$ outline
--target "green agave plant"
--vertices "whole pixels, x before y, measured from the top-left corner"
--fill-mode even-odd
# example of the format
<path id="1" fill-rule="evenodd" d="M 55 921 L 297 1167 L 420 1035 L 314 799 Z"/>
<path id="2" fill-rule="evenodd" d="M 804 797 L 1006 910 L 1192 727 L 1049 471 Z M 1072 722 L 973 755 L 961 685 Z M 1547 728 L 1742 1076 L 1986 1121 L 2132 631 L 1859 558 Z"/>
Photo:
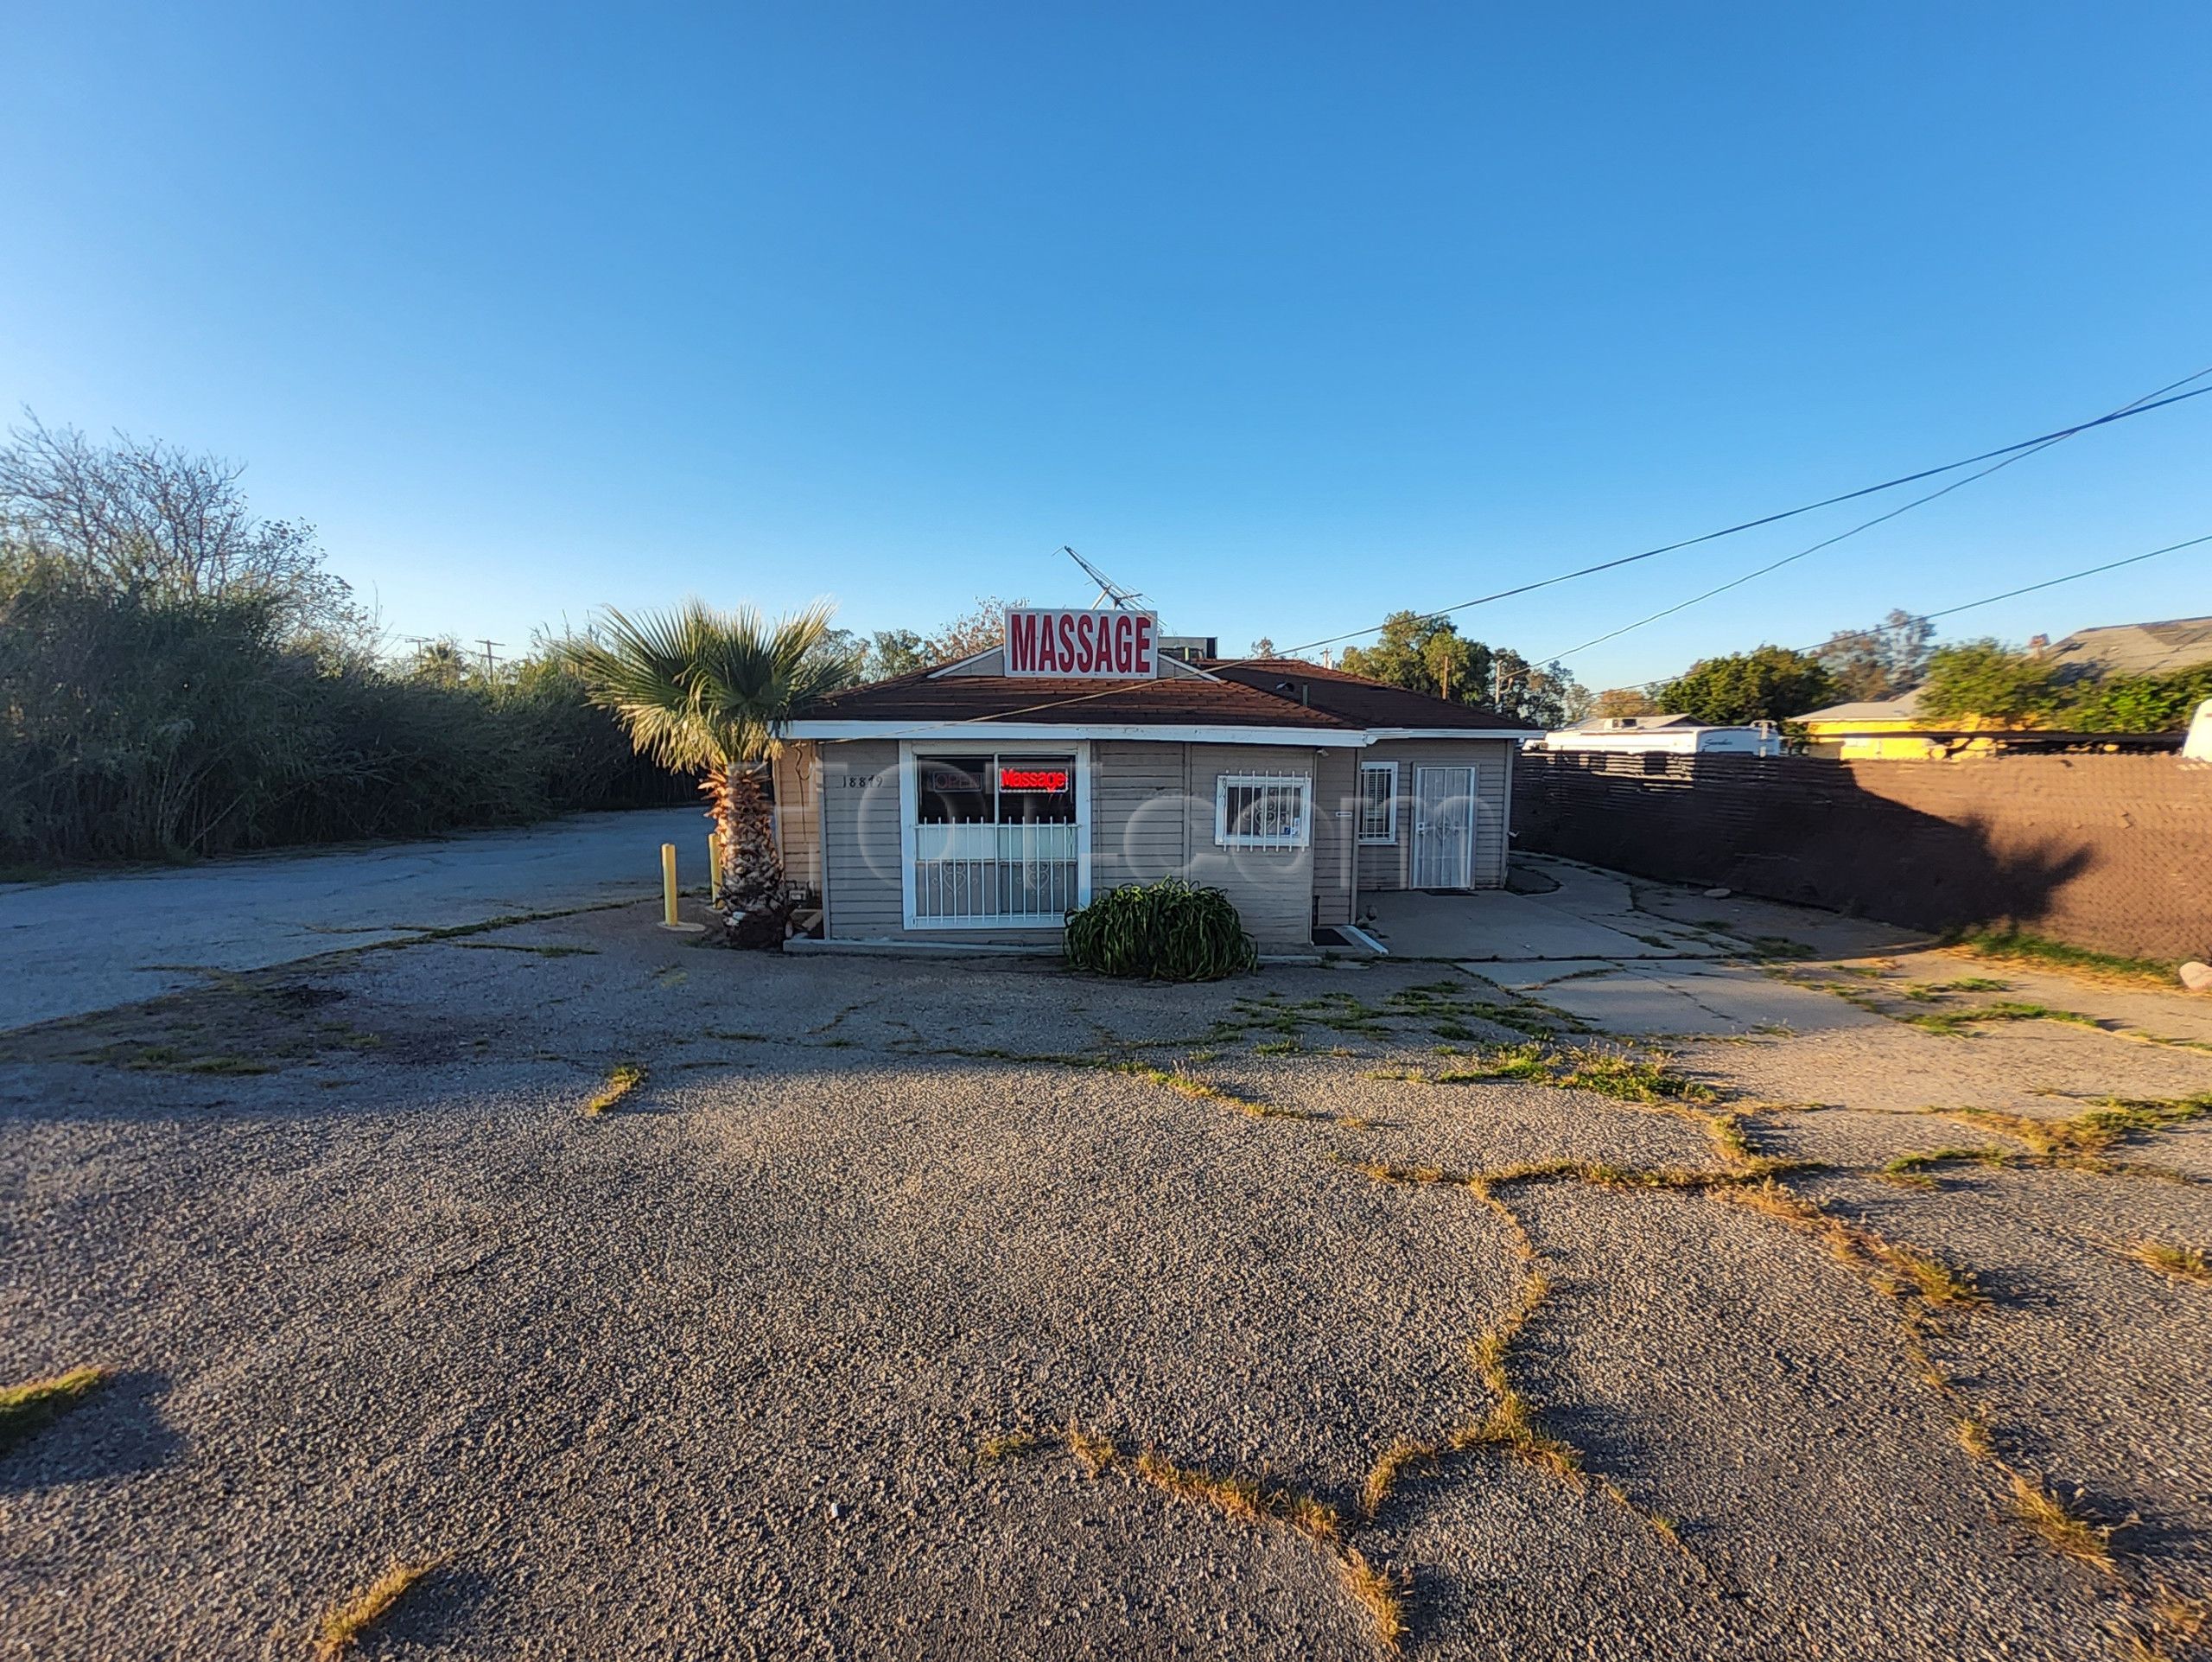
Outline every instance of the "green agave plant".
<path id="1" fill-rule="evenodd" d="M 1172 877 L 1148 883 L 1116 888 L 1067 914 L 1064 939 L 1065 953 L 1073 967 L 1113 976 L 1187 981 L 1215 979 L 1256 968 L 1256 945 L 1243 928 L 1236 907 L 1221 890 Z"/>

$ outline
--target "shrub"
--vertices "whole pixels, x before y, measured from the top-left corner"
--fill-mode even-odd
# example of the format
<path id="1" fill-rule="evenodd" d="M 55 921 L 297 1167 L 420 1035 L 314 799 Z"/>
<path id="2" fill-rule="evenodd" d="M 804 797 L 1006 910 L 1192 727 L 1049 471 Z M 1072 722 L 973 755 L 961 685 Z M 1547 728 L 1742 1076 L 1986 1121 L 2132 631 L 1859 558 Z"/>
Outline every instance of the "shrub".
<path id="1" fill-rule="evenodd" d="M 1235 906 L 1221 890 L 1172 877 L 1148 883 L 1116 888 L 1067 915 L 1064 940 L 1067 959 L 1075 967 L 1113 976 L 1189 981 L 1215 979 L 1255 969 L 1257 960 L 1256 945 L 1244 930 Z"/>
<path id="2" fill-rule="evenodd" d="M 311 526 L 256 516 L 230 462 L 119 437 L 107 445 L 33 419 L 0 438 L 0 864 L 176 858 L 330 839 L 435 834 L 460 827 L 520 824 L 562 810 L 683 800 L 686 781 L 635 755 L 620 723 L 590 702 L 569 639 L 540 640 L 520 665 L 477 667 L 454 641 L 429 642 L 409 665 L 378 660 L 371 622 L 326 569 Z"/>
<path id="3" fill-rule="evenodd" d="M 559 642 L 497 678 L 470 676 L 443 683 L 397 671 L 359 653 L 327 654 L 285 631 L 277 608 L 265 597 L 171 596 L 103 586 L 54 563 L 11 559 L 0 551 L 0 863 L 170 859 L 339 839 L 433 835 L 463 827 L 520 825 L 561 811 L 687 800 L 687 783 L 636 757 L 615 719 L 591 705 Z"/>

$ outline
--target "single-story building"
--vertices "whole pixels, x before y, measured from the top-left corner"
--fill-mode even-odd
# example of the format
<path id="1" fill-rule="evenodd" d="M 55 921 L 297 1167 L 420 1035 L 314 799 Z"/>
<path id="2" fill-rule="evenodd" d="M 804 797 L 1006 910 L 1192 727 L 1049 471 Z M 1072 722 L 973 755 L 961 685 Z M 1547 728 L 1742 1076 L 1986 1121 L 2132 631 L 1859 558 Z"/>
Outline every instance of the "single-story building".
<path id="1" fill-rule="evenodd" d="M 2172 674 L 2212 661 L 2212 617 L 2197 617 L 2094 627 L 2078 631 L 2045 646 L 2031 641 L 2031 649 L 2069 676 L 2093 678 Z"/>
<path id="2" fill-rule="evenodd" d="M 1560 751 L 1778 755 L 1784 750 L 1778 728 L 1773 723 L 1702 724 L 1686 713 L 1667 713 L 1633 716 L 1594 716 L 1547 734 L 1538 742 L 1544 749 Z"/>
<path id="3" fill-rule="evenodd" d="M 1890 699 L 1852 701 L 1811 711 L 1798 719 L 1806 731 L 1810 754 L 1847 759 L 1928 759 L 1943 757 L 1951 748 L 1944 740 L 1927 736 L 1930 723 L 1924 723 L 1919 710 L 1920 692 L 1916 689 Z"/>
<path id="4" fill-rule="evenodd" d="M 1010 609 L 1005 642 L 964 659 L 838 692 L 801 714 L 774 768 L 779 836 L 787 875 L 820 897 L 824 941 L 978 947 L 1057 944 L 1065 913 L 1113 887 L 1175 875 L 1225 890 L 1263 951 L 1310 951 L 1316 932 L 1354 921 L 1362 889 L 1487 888 L 1504 882 L 1514 753 L 1536 730 L 1527 723 L 1300 660 L 1183 659 L 1165 649 L 1152 614 L 1122 610 Z"/>
<path id="5" fill-rule="evenodd" d="M 1981 759 L 2008 755 L 2079 752 L 2160 752 L 2183 748 L 2185 735 L 2180 730 L 2156 733 L 2082 732 L 1964 716 L 1946 725 L 1922 715 L 1918 689 L 1890 700 L 1849 703 L 1813 711 L 1798 719 L 1805 729 L 1808 755 L 1842 760 L 1939 760 Z"/>

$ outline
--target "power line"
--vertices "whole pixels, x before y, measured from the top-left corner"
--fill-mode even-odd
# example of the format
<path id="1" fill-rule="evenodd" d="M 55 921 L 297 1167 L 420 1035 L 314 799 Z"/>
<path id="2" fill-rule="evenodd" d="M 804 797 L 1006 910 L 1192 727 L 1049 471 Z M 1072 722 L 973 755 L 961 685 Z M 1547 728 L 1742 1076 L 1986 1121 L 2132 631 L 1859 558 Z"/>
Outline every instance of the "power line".
<path id="1" fill-rule="evenodd" d="M 1618 568 L 1985 462 L 1993 465 L 1752 572 L 1560 654 L 1529 660 L 1522 676 L 1688 608 L 1867 530 L 2080 433 L 2212 393 L 2212 387 L 2178 391 L 2212 373 L 2211 364 L 2102 415 L 2037 436 L 1672 543 L 1417 614 L 1423 621 Z M 1016 710 L 929 725 L 987 725 L 1113 695 L 1124 689 L 1113 687 L 1089 693 L 1047 699 Z M 1376 634 L 1387 625 L 1378 624 L 1277 650 L 1279 659 Z M 1216 661 L 1214 670 L 1246 666 L 1260 660 L 1243 659 Z M 2087 571 L 2031 588 L 2045 587 L 2095 573 Z M 2172 550 L 2162 550 L 2114 564 L 2132 564 Z"/>
<path id="2" fill-rule="evenodd" d="M 1930 622 L 1997 602 L 2140 563 L 2171 553 L 2212 543 L 2212 532 L 2207 534 L 1951 607 L 1925 613 L 1910 614 L 1920 622 Z M 1828 640 L 1793 649 L 1809 655 L 1838 640 L 1872 640 L 1878 632 L 1872 630 L 1840 632 Z"/>
<path id="3" fill-rule="evenodd" d="M 1530 661 L 1532 665 L 1559 662 L 1749 583 L 1916 508 L 2037 453 L 2032 449 L 2011 455 L 1986 468 L 1809 546 L 1562 652 Z M 2051 438 L 2037 449 L 2059 442 Z"/>
<path id="4" fill-rule="evenodd" d="M 1537 665 L 1559 662 L 1655 622 L 1787 566 L 2043 451 L 2082 430 L 2212 391 L 2209 387 L 2173 398 L 2161 398 L 2178 387 L 2212 373 L 2211 365 L 2190 376 L 2149 392 L 2099 419 L 1993 454 L 2002 457 L 1978 471 L 1797 551 L 1561 652 L 1532 660 L 1521 675 L 1533 673 Z"/>
<path id="5" fill-rule="evenodd" d="M 2141 563 L 2171 553 L 2212 543 L 2212 532 L 2207 534 L 1951 607 L 1913 615 L 1926 622 Z M 955 722 L 919 723 L 909 729 L 910 735 L 948 725 L 990 724 L 1023 715 L 1085 702 L 1127 690 L 1118 686 L 1090 693 L 1046 702 L 993 715 L 958 718 Z M 1218 661 L 1214 668 L 1235 667 L 1258 660 L 1245 659 Z M 1809 653 L 1827 642 L 1796 649 Z"/>
<path id="6" fill-rule="evenodd" d="M 1918 615 L 1929 621 L 2107 571 L 2152 559 L 2165 554 L 2212 542 L 2212 532 L 2208 534 L 2133 556 L 1959 605 Z"/>
<path id="7" fill-rule="evenodd" d="M 2176 390 L 2212 373 L 2211 365 L 2117 410 L 2093 419 L 1934 468 L 1930 468 L 1669 544 L 1495 592 L 1418 614 L 1425 621 L 1531 592 L 1709 542 L 1986 462 L 2031 452 L 2082 432 L 2212 392 L 2212 386 L 2179 393 Z M 1287 647 L 1285 653 L 1294 653 L 1359 638 L 1384 627 L 1379 624 Z"/>

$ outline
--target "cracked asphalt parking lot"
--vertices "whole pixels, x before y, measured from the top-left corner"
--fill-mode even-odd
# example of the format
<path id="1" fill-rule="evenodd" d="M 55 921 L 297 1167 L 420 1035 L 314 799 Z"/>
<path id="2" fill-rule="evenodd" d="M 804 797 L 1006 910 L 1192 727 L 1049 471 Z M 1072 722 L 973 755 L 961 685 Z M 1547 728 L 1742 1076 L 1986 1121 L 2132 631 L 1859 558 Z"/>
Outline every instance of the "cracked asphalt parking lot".
<path id="1" fill-rule="evenodd" d="M 896 1656 L 1582 1657 L 2188 1658 L 2212 1638 L 2212 1287 L 2129 1256 L 2144 1243 L 2212 1246 L 2212 1022 L 2205 1000 L 2073 984 L 1931 952 L 1853 955 L 1831 918 L 1800 917 L 1815 958 L 1700 963 L 1693 1009 L 1773 993 L 1805 1017 L 1654 1034 L 1646 965 L 1611 1035 L 1609 980 L 1399 963 L 1281 970 L 1203 989 L 1115 985 L 1036 965 L 753 957 L 684 945 L 632 906 L 224 976 L 161 1000 L 0 1035 L 0 1385 L 95 1364 L 113 1378 L 0 1453 L 0 1655 L 14 1658 L 304 1657 L 319 1618 L 397 1562 L 436 1563 L 360 1640 L 372 1658 Z M 1734 904 L 1653 891 L 1652 908 L 1726 922 Z M 602 1113 L 583 1109 L 625 1063 L 645 1077 Z M 1787 908 L 1744 907 L 1745 933 L 1787 934 Z M 1974 1019 L 1994 998 L 2056 1014 Z"/>

